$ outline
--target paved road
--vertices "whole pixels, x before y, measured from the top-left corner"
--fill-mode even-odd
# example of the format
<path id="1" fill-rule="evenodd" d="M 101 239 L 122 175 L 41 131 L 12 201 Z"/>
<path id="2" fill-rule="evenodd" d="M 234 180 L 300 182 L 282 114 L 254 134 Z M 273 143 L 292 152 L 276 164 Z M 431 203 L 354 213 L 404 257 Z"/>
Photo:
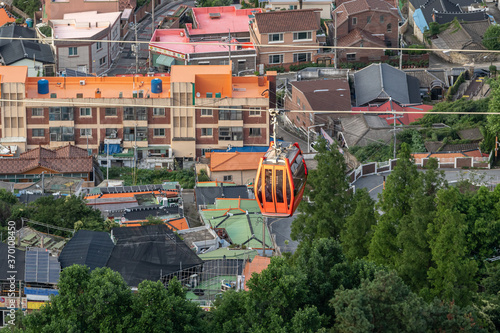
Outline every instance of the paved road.
<path id="1" fill-rule="evenodd" d="M 495 185 L 500 182 L 500 170 L 473 170 L 475 171 L 468 170 L 453 169 L 445 171 L 445 178 L 451 185 L 458 180 L 466 178 L 480 181 L 483 183 Z M 361 178 L 356 181 L 355 186 L 357 188 L 365 188 L 369 191 L 370 195 L 374 200 L 378 200 L 378 194 L 382 192 L 383 186 L 383 180 L 384 176 L 387 176 L 391 173 L 383 173 L 379 175 L 373 175 Z"/>
<path id="2" fill-rule="evenodd" d="M 132 50 L 132 43 L 123 43 L 119 57 L 114 62 L 111 68 L 112 68 L 107 74 L 111 76 L 122 74 L 133 74 L 136 70 L 136 58 L 135 54 Z M 160 7 L 156 7 L 155 14 L 155 23 L 158 24 L 165 17 L 167 12 L 178 7 L 182 4 L 190 6 L 194 6 L 194 0 L 165 1 Z M 147 15 L 142 21 L 137 24 L 137 40 L 142 42 L 151 40 L 152 33 L 151 30 L 152 19 L 151 15 Z M 141 43 L 139 46 L 139 72 L 143 73 L 147 72 L 148 68 L 147 60 L 149 56 L 148 45 L 147 43 Z M 124 40 L 129 41 L 135 41 L 135 35 L 134 30 L 132 27 L 129 31 Z"/>

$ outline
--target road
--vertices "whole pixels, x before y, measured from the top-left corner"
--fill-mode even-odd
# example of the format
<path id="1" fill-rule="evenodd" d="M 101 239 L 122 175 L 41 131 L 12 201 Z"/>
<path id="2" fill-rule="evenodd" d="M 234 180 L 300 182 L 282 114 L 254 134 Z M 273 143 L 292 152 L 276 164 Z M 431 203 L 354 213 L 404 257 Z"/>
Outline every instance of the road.
<path id="1" fill-rule="evenodd" d="M 131 50 L 132 43 L 123 43 L 119 57 L 115 60 L 107 74 L 110 76 L 121 74 L 133 74 L 136 70 L 136 58 L 135 53 Z M 177 8 L 182 4 L 190 6 L 194 6 L 194 0 L 180 0 L 176 1 L 165 2 L 159 7 L 155 7 L 155 23 L 158 24 L 165 17 L 167 12 Z M 142 42 L 151 40 L 152 32 L 151 30 L 152 18 L 150 14 L 137 24 L 137 40 Z M 148 67 L 147 60 L 149 56 L 148 45 L 147 43 L 141 43 L 139 46 L 139 60 L 138 65 L 140 74 L 148 71 Z M 134 27 L 129 31 L 124 40 L 129 41 L 135 41 Z"/>

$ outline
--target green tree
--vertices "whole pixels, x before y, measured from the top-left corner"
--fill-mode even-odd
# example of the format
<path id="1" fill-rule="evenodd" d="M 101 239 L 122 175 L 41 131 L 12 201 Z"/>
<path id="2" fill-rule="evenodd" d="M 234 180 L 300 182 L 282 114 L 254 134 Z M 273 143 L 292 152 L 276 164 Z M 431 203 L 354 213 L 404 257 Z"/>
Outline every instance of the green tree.
<path id="1" fill-rule="evenodd" d="M 470 304 L 473 294 L 477 288 L 477 284 L 475 281 L 475 276 L 477 269 L 477 263 L 468 257 L 466 237 L 465 233 L 467 228 L 464 215 L 459 212 L 455 207 L 459 199 L 459 191 L 455 187 L 438 191 L 438 204 L 436 216 L 434 223 L 429 225 L 428 230 L 433 266 L 429 269 L 428 274 L 431 286 L 430 295 L 435 296 L 448 301 L 454 301 L 459 305 L 465 305 Z"/>
<path id="2" fill-rule="evenodd" d="M 370 250 L 369 257 L 377 263 L 386 265 L 391 268 L 394 268 L 399 260 L 401 249 L 398 243 L 397 238 L 401 224 L 408 223 L 411 218 L 411 206 L 419 186 L 421 180 L 411 154 L 409 145 L 403 142 L 398 157 L 397 164 L 392 172 L 387 178 L 385 185 L 385 189 L 379 196 L 380 200 L 377 207 L 384 213 L 380 217 L 370 244 Z"/>
<path id="3" fill-rule="evenodd" d="M 488 108 L 489 107 L 488 111 L 492 113 L 498 113 L 500 109 L 500 85 L 498 79 L 491 84 L 491 90 L 489 102 Z M 500 114 L 492 114 L 487 116 L 487 130 L 494 136 L 498 136 L 500 133 Z M 500 26 L 496 26 L 495 25 L 496 29 L 500 29 Z"/>
<path id="4" fill-rule="evenodd" d="M 325 140 L 320 140 L 316 148 L 318 152 L 314 159 L 318 162 L 318 168 L 309 172 L 306 189 L 304 193 L 304 198 L 299 206 L 298 210 L 301 214 L 292 222 L 292 228 L 291 237 L 295 240 L 304 240 L 309 242 L 313 239 L 331 237 L 337 239 L 344 226 L 345 220 L 349 210 L 349 202 L 351 194 L 347 191 L 349 186 L 346 176 L 346 166 L 343 157 L 334 146 L 328 149 Z"/>
<path id="5" fill-rule="evenodd" d="M 353 213 L 346 218 L 345 227 L 341 232 L 340 238 L 343 250 L 346 257 L 351 260 L 365 257 L 368 255 L 370 242 L 373 235 L 373 229 L 376 224 L 375 202 L 370 196 L 366 189 L 357 190 L 353 198 Z"/>
<path id="6" fill-rule="evenodd" d="M 156 225 L 163 224 L 163 220 L 160 218 L 159 217 L 150 215 L 150 216 L 147 217 L 147 223 L 149 224 Z"/>
<path id="7" fill-rule="evenodd" d="M 420 174 L 421 180 L 417 186 L 411 205 L 410 218 L 405 220 L 401 225 L 397 236 L 397 240 L 401 253 L 396 264 L 396 269 L 399 275 L 414 292 L 417 292 L 428 285 L 427 280 L 427 271 L 431 265 L 431 253 L 427 231 L 428 225 L 433 223 L 437 209 L 435 200 L 438 190 L 445 187 L 446 183 L 443 172 L 438 170 L 438 163 L 436 159 L 430 158 L 426 166 L 427 171 Z"/>
<path id="8" fill-rule="evenodd" d="M 496 25 L 490 25 L 484 34 L 483 39 L 483 45 L 489 50 L 500 50 L 500 26 Z"/>
<path id="9" fill-rule="evenodd" d="M 21 10 L 28 15 L 28 16 L 33 17 L 35 12 L 38 11 L 41 6 L 41 4 L 39 0 L 14 0 L 12 4 Z"/>

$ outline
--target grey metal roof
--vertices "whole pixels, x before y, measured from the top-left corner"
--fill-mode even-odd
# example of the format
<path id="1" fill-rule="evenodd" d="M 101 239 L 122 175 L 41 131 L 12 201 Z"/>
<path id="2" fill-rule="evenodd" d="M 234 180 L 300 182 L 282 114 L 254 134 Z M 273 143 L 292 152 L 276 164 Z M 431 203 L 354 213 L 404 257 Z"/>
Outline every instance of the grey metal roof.
<path id="1" fill-rule="evenodd" d="M 240 186 L 234 186 L 200 187 L 196 187 L 195 190 L 196 202 L 197 206 L 204 205 L 215 204 L 215 200 L 218 198 L 236 198 L 249 199 L 247 187 L 244 185 Z"/>
<path id="2" fill-rule="evenodd" d="M 105 232 L 92 231 L 86 230 L 79 230 L 71 239 L 62 250 L 59 260 L 63 269 L 74 264 L 87 265 L 92 270 L 98 267 L 105 267 L 114 245 L 109 234 Z"/>
<path id="3" fill-rule="evenodd" d="M 452 21 L 456 18 L 460 21 L 470 22 L 473 21 L 479 21 L 483 20 L 488 19 L 486 12 L 480 11 L 474 11 L 476 12 L 458 13 L 449 12 L 441 13 L 435 13 L 435 22 L 442 24 L 448 23 Z M 426 22 L 432 22 L 431 20 Z"/>
<path id="4" fill-rule="evenodd" d="M 0 46 L 0 53 L 6 66 L 14 63 L 23 59 L 28 59 L 33 60 L 47 64 L 54 64 L 54 57 L 50 46 L 46 44 L 38 43 L 33 41 L 21 40 L 14 40 L 9 43 Z"/>
<path id="5" fill-rule="evenodd" d="M 403 104 L 417 103 L 421 100 L 415 101 L 415 93 L 409 90 L 414 90 L 416 81 L 407 79 L 407 75 L 402 71 L 384 63 L 373 64 L 359 71 L 354 74 L 354 81 L 356 100 L 356 106 L 362 106 L 368 104 L 373 101 L 378 100 L 387 100 L 390 96 L 396 102 Z M 419 83 L 416 87 L 417 92 L 419 92 Z"/>

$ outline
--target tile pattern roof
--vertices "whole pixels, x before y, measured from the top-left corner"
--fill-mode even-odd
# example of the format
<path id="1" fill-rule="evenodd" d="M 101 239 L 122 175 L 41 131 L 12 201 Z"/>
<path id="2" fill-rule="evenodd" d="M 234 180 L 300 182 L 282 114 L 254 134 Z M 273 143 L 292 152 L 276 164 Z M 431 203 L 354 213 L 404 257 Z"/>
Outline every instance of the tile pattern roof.
<path id="1" fill-rule="evenodd" d="M 396 120 L 397 124 L 408 125 L 416 121 L 424 116 L 426 112 L 430 111 L 433 107 L 430 105 L 419 104 L 421 105 L 402 106 L 396 102 L 392 101 L 392 106 L 390 100 L 380 105 L 361 107 L 353 107 L 351 111 L 356 111 L 373 113 L 377 113 L 380 118 L 386 119 L 388 125 L 392 126 L 394 121 L 393 119 L 387 119 L 392 117 L 392 114 L 386 112 L 394 111 L 398 112 L 402 111 L 417 112 L 421 111 L 423 113 L 406 113 L 398 115 L 402 118 L 397 118 Z"/>
<path id="2" fill-rule="evenodd" d="M 26 38 L 36 38 L 36 35 L 34 30 L 16 25 L 7 25 L 9 26 L 4 26 L 0 27 L 0 37 L 11 38 L 17 37 Z M 11 43 L 11 40 L 7 39 L 0 39 L 0 46 Z"/>
<path id="3" fill-rule="evenodd" d="M 465 129 L 458 131 L 458 134 L 461 139 L 466 140 L 479 140 L 483 139 L 483 136 L 479 128 L 477 126 L 476 128 L 466 129 Z"/>
<path id="4" fill-rule="evenodd" d="M 263 154 L 261 153 L 246 153 L 237 152 L 233 153 L 210 153 L 210 168 L 212 172 L 225 171 L 254 170 L 257 170 L 258 165 Z"/>
<path id="5" fill-rule="evenodd" d="M 346 111 L 351 109 L 351 103 L 349 82 L 344 78 L 340 79 L 320 80 L 309 80 L 292 82 L 292 85 L 301 92 L 302 92 L 310 105 L 313 111 L 316 110 Z"/>
<path id="6" fill-rule="evenodd" d="M 447 81 L 449 80 L 444 81 L 445 79 L 444 72 L 434 71 L 426 69 L 414 69 L 410 70 L 405 70 L 405 73 L 418 79 L 420 83 L 420 87 L 425 88 L 430 88 L 432 84 L 439 84 L 446 89 L 448 86 Z"/>
<path id="7" fill-rule="evenodd" d="M 259 13 L 255 13 L 255 21 L 260 33 L 290 32 L 295 31 L 317 31 L 320 27 L 319 15 L 315 12 L 319 10 L 311 9 L 303 9 L 301 10 L 289 10 Z"/>
<path id="8" fill-rule="evenodd" d="M 436 40 L 436 44 L 444 48 L 465 49 L 469 48 L 476 49 L 486 49 L 482 44 L 483 36 L 490 24 L 489 20 L 481 20 L 483 21 L 471 22 L 465 22 L 459 23 L 461 28 L 457 30 L 455 26 L 451 26 L 440 34 Z"/>
<path id="9" fill-rule="evenodd" d="M 444 144 L 443 142 L 439 141 L 429 141 L 424 143 L 425 147 L 426 147 L 427 151 L 432 152 L 458 152 L 462 151 L 475 150 L 479 149 L 479 143 L 453 144 Z"/>
<path id="10" fill-rule="evenodd" d="M 347 144 L 349 147 L 356 146 L 365 146 L 371 143 L 381 141 L 386 144 L 391 140 L 393 135 L 390 131 L 391 127 L 386 122 L 386 121 L 374 115 L 357 115 L 355 116 L 340 118 L 341 125 L 343 134 Z"/>
<path id="11" fill-rule="evenodd" d="M 370 43 L 375 44 L 373 46 L 387 47 L 383 39 L 379 38 L 364 30 L 359 29 L 355 28 L 346 35 L 342 37 L 338 40 L 338 46 L 345 47 L 351 46 L 356 43 L 363 41 L 366 41 Z M 368 44 L 364 46 L 369 46 Z"/>
<path id="12" fill-rule="evenodd" d="M 13 14 L 8 11 L 4 6 L 0 6 L 0 26 L 2 26 L 10 22 L 15 22 L 16 19 Z"/>
<path id="13" fill-rule="evenodd" d="M 384 63 L 375 63 L 359 71 L 354 74 L 354 83 L 356 94 L 356 105 L 361 106 L 365 105 L 373 101 L 381 99 L 388 99 L 392 97 L 393 101 L 403 104 L 412 104 L 421 102 L 420 95 L 420 84 L 416 78 L 407 75 L 402 71 Z"/>
<path id="14" fill-rule="evenodd" d="M 338 25 L 342 24 L 345 21 L 352 15 L 363 12 L 368 11 L 385 12 L 398 17 L 396 8 L 390 3 L 386 1 L 382 0 L 352 0 L 350 1 L 344 2 L 340 5 L 333 11 L 333 16 L 337 12 L 337 17 Z"/>
<path id="15" fill-rule="evenodd" d="M 57 173 L 88 173 L 92 172 L 93 166 L 93 157 L 89 156 L 86 150 L 70 145 L 65 147 L 54 150 L 50 150 L 45 148 L 40 147 L 33 149 L 21 154 L 18 158 L 10 158 L 0 159 L 0 174 L 21 174 L 38 167 L 42 167 Z"/>

